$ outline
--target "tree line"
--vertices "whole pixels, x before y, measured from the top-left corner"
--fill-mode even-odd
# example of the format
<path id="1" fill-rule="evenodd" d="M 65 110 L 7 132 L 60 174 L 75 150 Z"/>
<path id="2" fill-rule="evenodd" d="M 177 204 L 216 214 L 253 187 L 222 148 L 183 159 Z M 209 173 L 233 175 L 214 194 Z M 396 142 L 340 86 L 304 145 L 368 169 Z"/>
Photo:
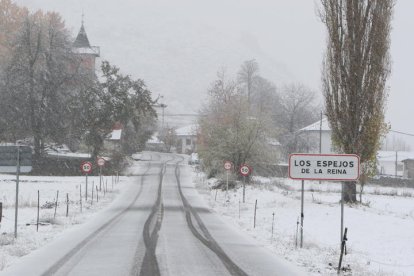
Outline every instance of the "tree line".
<path id="1" fill-rule="evenodd" d="M 120 73 L 120 69 L 106 61 L 102 62 L 99 75 L 86 73 L 82 65 L 82 57 L 74 52 L 72 46 L 73 38 L 60 15 L 56 12 L 30 11 L 26 8 L 18 6 L 9 0 L 0 0 L 0 142 L 14 142 L 18 140 L 27 139 L 34 149 L 34 160 L 38 161 L 44 154 L 45 145 L 49 143 L 67 144 L 74 151 L 80 148 L 87 150 L 95 157 L 102 153 L 105 139 L 116 123 L 123 125 L 125 137 L 120 153 L 137 151 L 152 134 L 156 119 L 156 114 L 150 92 L 142 81 Z"/>
<path id="2" fill-rule="evenodd" d="M 355 154 L 360 157 L 361 167 L 360 187 L 362 192 L 366 178 L 376 173 L 376 154 L 381 145 L 381 140 L 387 133 L 389 126 L 385 121 L 384 116 L 388 94 L 387 81 L 391 71 L 390 46 L 391 23 L 395 0 L 350 0 L 346 1 L 328 0 L 320 0 L 319 17 L 326 28 L 327 38 L 327 45 L 322 64 L 322 91 L 324 98 L 324 112 L 332 130 L 332 141 L 337 153 Z M 229 78 L 223 71 L 219 72 L 217 79 L 210 88 L 208 101 L 201 112 L 200 127 L 200 152 L 209 171 L 216 171 L 221 167 L 224 160 L 230 160 L 237 166 L 245 162 L 256 164 L 271 162 L 272 150 L 268 139 L 277 138 L 287 153 L 302 150 L 294 132 L 306 124 L 315 121 L 321 109 L 311 104 L 314 97 L 313 93 L 301 85 L 290 85 L 278 91 L 274 85 L 258 75 L 258 64 L 253 60 L 245 62 L 241 67 L 237 79 Z M 347 202 L 356 202 L 356 182 L 344 182 L 343 200 Z"/>
<path id="3" fill-rule="evenodd" d="M 259 64 L 254 60 L 248 60 L 242 64 L 236 76 L 229 76 L 224 68 L 217 72 L 217 79 L 213 81 L 208 91 L 208 99 L 201 109 L 199 122 L 200 126 L 199 151 L 205 168 L 213 174 L 221 170 L 224 160 L 232 161 L 236 169 L 245 162 L 263 170 L 283 159 L 291 152 L 303 150 L 307 142 L 298 138 L 297 131 L 305 126 L 318 120 L 321 110 L 316 98 L 315 92 L 302 84 L 294 83 L 278 87 L 274 84 L 260 75 Z"/>

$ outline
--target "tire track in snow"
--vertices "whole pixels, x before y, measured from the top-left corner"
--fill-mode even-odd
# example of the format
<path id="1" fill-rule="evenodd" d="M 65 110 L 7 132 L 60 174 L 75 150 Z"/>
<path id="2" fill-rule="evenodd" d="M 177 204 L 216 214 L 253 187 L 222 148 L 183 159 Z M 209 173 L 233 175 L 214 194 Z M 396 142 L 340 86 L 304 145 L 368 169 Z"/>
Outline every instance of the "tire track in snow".
<path id="1" fill-rule="evenodd" d="M 150 169 L 152 164 L 148 161 L 148 167 L 145 171 L 141 176 L 140 188 L 134 199 L 132 201 L 128 206 L 120 212 L 115 215 L 109 220 L 93 232 L 80 242 L 72 249 L 66 254 L 58 261 L 42 274 L 42 276 L 50 276 L 55 274 L 62 267 L 74 256 L 84 248 L 99 234 L 109 227 L 114 224 L 118 221 L 128 212 L 138 199 L 142 193 L 143 187 L 144 178 Z"/>
<path id="2" fill-rule="evenodd" d="M 156 276 L 160 275 L 160 272 L 156 255 L 156 248 L 158 240 L 158 233 L 161 228 L 164 210 L 164 207 L 162 201 L 162 184 L 164 175 L 166 171 L 166 167 L 167 163 L 172 161 L 176 158 L 173 158 L 164 162 L 161 170 L 159 174 L 159 184 L 158 189 L 157 198 L 153 206 L 150 214 L 145 223 L 143 233 L 144 242 L 146 250 L 139 274 L 136 266 L 133 267 L 131 271 L 131 275 L 150 276 Z M 151 232 L 151 227 L 153 227 Z"/>
<path id="3" fill-rule="evenodd" d="M 184 206 L 186 216 L 186 220 L 189 228 L 195 237 L 208 248 L 215 253 L 231 275 L 240 276 L 246 276 L 249 275 L 245 272 L 235 263 L 230 258 L 219 245 L 211 235 L 206 227 L 202 221 L 196 210 L 189 204 L 182 191 L 180 179 L 180 172 L 178 162 L 176 166 L 175 172 L 179 193 Z M 192 219 L 193 216 L 197 223 L 198 227 L 202 233 L 200 233 L 194 225 Z"/>

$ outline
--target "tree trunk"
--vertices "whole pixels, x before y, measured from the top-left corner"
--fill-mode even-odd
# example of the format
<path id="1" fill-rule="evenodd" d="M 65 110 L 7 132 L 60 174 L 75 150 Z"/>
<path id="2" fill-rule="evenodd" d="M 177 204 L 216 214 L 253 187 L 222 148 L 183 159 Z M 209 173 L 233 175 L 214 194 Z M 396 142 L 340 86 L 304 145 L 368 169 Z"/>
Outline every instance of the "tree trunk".
<path id="1" fill-rule="evenodd" d="M 357 191 L 356 190 L 356 182 L 354 181 L 350 181 L 352 182 L 345 182 L 344 185 L 344 189 L 343 193 L 344 202 L 349 203 L 355 203 L 357 199 L 356 198 Z"/>
<path id="2" fill-rule="evenodd" d="M 360 185 L 359 198 L 360 203 L 362 204 L 362 196 L 364 189 L 364 187 L 367 181 L 367 175 L 363 173 L 364 174 L 361 174 L 359 182 Z"/>

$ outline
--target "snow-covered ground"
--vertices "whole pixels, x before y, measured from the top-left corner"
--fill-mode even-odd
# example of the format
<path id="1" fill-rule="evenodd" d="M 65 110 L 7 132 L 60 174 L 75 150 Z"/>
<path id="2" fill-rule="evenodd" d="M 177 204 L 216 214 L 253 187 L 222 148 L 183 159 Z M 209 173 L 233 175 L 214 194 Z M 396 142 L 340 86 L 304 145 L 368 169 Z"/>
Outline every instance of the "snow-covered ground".
<path id="1" fill-rule="evenodd" d="M 213 210 L 255 238 L 258 242 L 296 265 L 304 267 L 311 275 L 335 275 L 339 259 L 340 221 L 340 183 L 331 183 L 305 182 L 304 248 L 295 247 L 297 224 L 300 213 L 300 181 L 274 178 L 270 179 L 254 177 L 254 185 L 248 185 L 246 191 L 246 203 L 242 203 L 242 187 L 230 191 L 228 203 L 225 191 L 209 189 L 215 180 L 207 181 L 203 174 L 194 172 L 194 179 L 199 189 Z M 127 177 L 121 177 L 121 181 L 112 188 L 112 177 L 105 177 L 104 182 L 108 184 L 108 192 L 104 195 L 103 190 L 99 192 L 99 203 L 96 202 L 96 190 L 94 190 L 94 202 L 91 201 L 91 187 L 99 184 L 99 177 L 88 177 L 89 196 L 85 203 L 85 177 L 48 177 L 24 176 L 20 177 L 18 240 L 14 240 L 14 221 L 15 177 L 11 175 L 0 175 L 0 200 L 3 204 L 3 216 L 0 228 L 0 270 L 16 262 L 18 258 L 46 244 L 57 237 L 64 234 L 66 230 L 91 219 L 96 212 L 106 207 L 131 179 Z M 345 206 L 345 225 L 348 229 L 347 254 L 344 259 L 344 265 L 351 270 L 346 274 L 359 275 L 414 275 L 414 189 L 373 186 L 366 186 L 363 198 L 364 205 Z M 38 189 L 40 194 L 40 219 L 42 223 L 36 232 L 37 196 Z M 257 198 L 257 227 L 253 228 L 254 206 Z M 59 189 L 59 197 L 56 218 L 54 219 L 54 203 Z M 69 194 L 69 214 L 66 218 L 66 194 Z M 80 209 L 80 185 L 82 189 L 82 213 Z M 274 212 L 274 230 L 272 238 L 272 222 Z"/>
<path id="2" fill-rule="evenodd" d="M 229 201 L 226 200 L 226 192 L 219 190 L 210 190 L 215 180 L 207 181 L 202 173 L 194 173 L 194 178 L 200 191 L 215 211 L 244 230 L 274 252 L 299 266 L 305 267 L 311 275 L 335 275 L 338 264 L 340 251 L 340 183 L 324 183 L 305 181 L 304 223 L 304 245 L 302 249 L 296 246 L 297 223 L 300 217 L 300 192 L 301 182 L 277 178 L 254 178 L 254 184 L 246 187 L 246 202 L 242 204 L 242 187 L 229 191 Z M 345 206 L 345 225 L 348 229 L 347 253 L 342 264 L 350 269 L 345 275 L 414 275 L 414 189 L 367 186 L 363 198 L 364 205 Z M 257 213 L 256 226 L 254 229 L 254 207 L 257 199 Z M 272 224 L 274 212 L 274 230 L 272 238 Z"/>
<path id="3" fill-rule="evenodd" d="M 0 226 L 0 271 L 17 261 L 17 259 L 46 244 L 58 236 L 64 234 L 66 230 L 89 220 L 98 211 L 102 209 L 110 203 L 128 181 L 129 177 L 120 177 L 119 182 L 115 182 L 115 177 L 105 175 L 99 191 L 99 176 L 88 177 L 88 199 L 85 198 L 85 177 L 74 177 L 20 176 L 18 222 L 18 239 L 14 239 L 14 227 L 16 184 L 14 175 L 0 175 L 0 200 L 3 204 L 3 217 Z M 40 208 L 39 217 L 41 223 L 38 230 L 36 225 L 37 217 L 37 206 L 38 190 L 40 197 Z M 54 213 L 57 191 L 59 191 L 56 217 Z M 68 216 L 66 216 L 67 208 L 67 194 L 69 198 Z M 80 201 L 80 191 L 82 196 L 82 211 Z M 96 197 L 97 193 L 96 188 L 98 186 L 98 203 Z M 92 186 L 94 190 L 92 202 Z"/>

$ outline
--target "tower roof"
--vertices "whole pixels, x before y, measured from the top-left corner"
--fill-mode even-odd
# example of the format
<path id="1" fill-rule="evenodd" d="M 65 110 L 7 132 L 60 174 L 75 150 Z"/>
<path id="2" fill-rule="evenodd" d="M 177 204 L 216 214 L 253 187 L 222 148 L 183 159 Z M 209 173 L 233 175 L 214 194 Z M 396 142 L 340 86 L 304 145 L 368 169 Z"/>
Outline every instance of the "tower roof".
<path id="1" fill-rule="evenodd" d="M 76 39 L 73 44 L 73 47 L 76 48 L 89 48 L 91 47 L 85 30 L 83 23 L 82 23 L 81 27 Z"/>

